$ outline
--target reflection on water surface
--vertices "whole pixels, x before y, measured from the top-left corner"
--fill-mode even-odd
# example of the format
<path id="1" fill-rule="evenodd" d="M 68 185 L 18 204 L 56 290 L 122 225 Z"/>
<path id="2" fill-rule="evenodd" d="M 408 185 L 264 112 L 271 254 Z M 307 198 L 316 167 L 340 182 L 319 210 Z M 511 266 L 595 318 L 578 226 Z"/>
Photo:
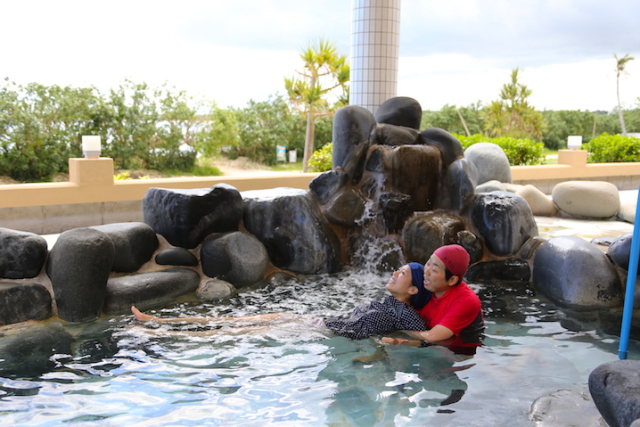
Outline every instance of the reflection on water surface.
<path id="1" fill-rule="evenodd" d="M 107 318 L 89 325 L 62 325 L 75 336 L 71 353 L 54 356 L 55 366 L 45 372 L 4 373 L 0 379 L 0 424 L 21 426 L 88 425 L 116 426 L 221 425 L 263 426 L 267 420 L 276 425 L 340 425 L 531 426 L 528 415 L 531 404 L 539 397 L 562 389 L 588 394 L 586 387 L 589 372 L 599 364 L 617 359 L 617 338 L 605 334 L 583 320 L 576 320 L 521 284 L 498 287 L 475 286 L 483 301 L 487 326 L 485 345 L 472 357 L 456 355 L 443 348 L 385 347 L 382 360 L 366 364 L 353 362 L 354 357 L 371 355 L 380 347 L 375 339 L 355 341 L 340 337 L 325 337 L 324 332 L 293 322 L 259 333 L 237 335 L 224 326 L 218 329 L 166 324 L 144 328 L 130 316 Z M 202 315 L 243 315 L 280 311 L 293 312 L 311 317 L 345 313 L 361 302 L 385 297 L 386 274 L 347 273 L 249 290 L 222 304 L 204 304 L 188 299 L 154 313 L 162 317 Z M 586 399 L 584 406 L 576 409 L 575 419 L 597 417 L 594 405 Z M 633 342 L 629 358 L 640 356 L 637 344 Z"/>

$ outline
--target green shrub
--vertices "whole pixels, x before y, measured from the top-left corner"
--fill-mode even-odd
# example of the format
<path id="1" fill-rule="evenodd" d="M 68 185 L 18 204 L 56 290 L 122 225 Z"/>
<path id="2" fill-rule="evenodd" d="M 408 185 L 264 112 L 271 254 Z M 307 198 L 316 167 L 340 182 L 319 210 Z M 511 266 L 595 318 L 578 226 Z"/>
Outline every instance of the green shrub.
<path id="1" fill-rule="evenodd" d="M 469 137 L 463 135 L 453 134 L 461 143 L 464 149 L 476 143 L 483 142 L 488 142 L 493 143 L 501 147 L 505 153 L 509 161 L 510 165 L 514 166 L 519 165 L 531 165 L 544 164 L 545 158 L 543 152 L 544 144 L 535 142 L 528 139 L 518 139 L 511 137 L 503 137 L 491 138 L 476 134 Z"/>
<path id="2" fill-rule="evenodd" d="M 589 153 L 588 160 L 589 163 L 633 162 L 640 162 L 640 139 L 634 137 L 618 135 L 611 135 L 606 132 L 593 139 L 588 143 L 583 145 L 583 149 L 587 149 Z"/>
<path id="3" fill-rule="evenodd" d="M 314 152 L 310 158 L 308 162 L 309 172 L 323 172 L 328 171 L 332 169 L 332 142 L 326 144 L 322 147 Z"/>

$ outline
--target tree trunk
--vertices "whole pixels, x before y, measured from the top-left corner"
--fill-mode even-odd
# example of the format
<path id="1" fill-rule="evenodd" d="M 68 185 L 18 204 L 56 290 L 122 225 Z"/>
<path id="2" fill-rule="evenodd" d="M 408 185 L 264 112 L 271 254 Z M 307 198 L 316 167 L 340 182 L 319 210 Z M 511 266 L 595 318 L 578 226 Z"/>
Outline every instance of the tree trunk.
<path id="1" fill-rule="evenodd" d="M 307 122 L 305 138 L 305 142 L 303 160 L 303 173 L 306 173 L 308 169 L 308 162 L 310 158 L 313 153 L 314 137 L 314 130 L 315 112 L 313 106 L 314 105 L 310 105 L 307 117 Z"/>
<path id="2" fill-rule="evenodd" d="M 626 136 L 627 132 L 626 133 L 626 128 L 623 116 L 623 114 L 620 101 L 619 88 L 619 77 L 618 75 L 617 82 L 617 90 L 618 108 L 618 112 L 623 136 Z"/>

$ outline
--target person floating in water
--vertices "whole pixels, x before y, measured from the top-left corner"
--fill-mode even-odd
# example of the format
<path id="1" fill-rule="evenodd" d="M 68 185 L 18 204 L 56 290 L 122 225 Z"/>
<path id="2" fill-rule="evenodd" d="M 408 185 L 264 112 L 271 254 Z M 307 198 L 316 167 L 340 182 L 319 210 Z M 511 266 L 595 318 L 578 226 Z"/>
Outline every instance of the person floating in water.
<path id="1" fill-rule="evenodd" d="M 424 268 L 424 289 L 432 293 L 431 297 L 423 307 L 417 308 L 420 315 L 424 320 L 428 330 L 419 332 L 408 330 L 403 331 L 417 340 L 410 340 L 386 337 L 381 340 L 385 343 L 395 345 L 422 345 L 437 344 L 446 346 L 456 352 L 475 352 L 476 347 L 480 345 L 484 336 L 484 323 L 480 299 L 468 285 L 462 280 L 468 268 L 470 257 L 466 250 L 458 244 L 441 246 L 431 256 Z"/>
<path id="2" fill-rule="evenodd" d="M 385 287 L 390 294 L 382 302 L 376 301 L 356 307 L 349 316 L 325 318 L 309 319 L 302 316 L 289 313 L 273 313 L 243 317 L 206 317 L 160 318 L 141 313 L 135 306 L 131 307 L 132 312 L 137 320 L 144 321 L 194 323 L 201 323 L 206 324 L 216 322 L 224 325 L 243 326 L 241 332 L 252 326 L 267 326 L 283 321 L 301 321 L 314 326 L 326 327 L 336 335 L 342 336 L 353 339 L 363 339 L 373 336 L 391 333 L 399 330 L 410 331 L 426 331 L 425 322 L 416 310 L 422 309 L 431 297 L 431 292 L 425 289 L 423 285 L 424 268 L 422 264 L 416 263 L 410 263 L 402 267 L 394 273 Z"/>

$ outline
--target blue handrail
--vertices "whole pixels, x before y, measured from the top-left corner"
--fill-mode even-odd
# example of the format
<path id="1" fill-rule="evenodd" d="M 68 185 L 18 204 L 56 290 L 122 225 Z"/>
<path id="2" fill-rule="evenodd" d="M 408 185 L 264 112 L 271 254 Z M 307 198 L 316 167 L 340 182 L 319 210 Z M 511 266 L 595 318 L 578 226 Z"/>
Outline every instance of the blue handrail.
<path id="1" fill-rule="evenodd" d="M 624 361 L 627 357 L 629 340 L 633 310 L 633 304 L 640 251 L 640 189 L 639 187 L 636 209 L 632 242 L 630 256 L 623 311 L 619 350 L 619 359 Z"/>

